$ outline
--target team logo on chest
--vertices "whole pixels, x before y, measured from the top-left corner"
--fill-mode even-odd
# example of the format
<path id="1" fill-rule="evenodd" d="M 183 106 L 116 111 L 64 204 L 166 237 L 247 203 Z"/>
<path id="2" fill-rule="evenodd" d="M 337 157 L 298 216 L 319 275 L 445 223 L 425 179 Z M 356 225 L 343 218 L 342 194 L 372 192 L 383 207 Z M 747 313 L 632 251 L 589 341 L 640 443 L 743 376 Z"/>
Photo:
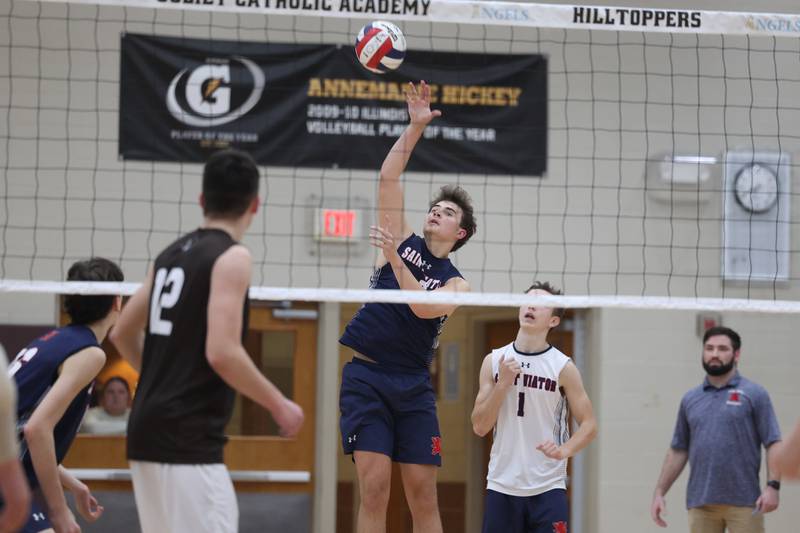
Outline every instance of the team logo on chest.
<path id="1" fill-rule="evenodd" d="M 733 389 L 728 392 L 728 398 L 726 402 L 727 405 L 740 406 L 741 402 L 742 391 L 738 389 Z"/>

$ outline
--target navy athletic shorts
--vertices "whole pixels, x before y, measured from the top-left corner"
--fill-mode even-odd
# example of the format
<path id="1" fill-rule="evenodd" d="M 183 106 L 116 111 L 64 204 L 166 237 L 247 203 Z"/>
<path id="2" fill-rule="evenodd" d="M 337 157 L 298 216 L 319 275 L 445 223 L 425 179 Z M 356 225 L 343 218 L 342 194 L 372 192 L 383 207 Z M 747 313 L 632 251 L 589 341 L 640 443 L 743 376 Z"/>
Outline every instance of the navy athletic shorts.
<path id="1" fill-rule="evenodd" d="M 512 496 L 491 490 L 487 491 L 482 532 L 487 533 L 568 533 L 568 518 L 569 514 L 566 491 L 562 489 L 554 489 L 535 496 L 524 497 Z"/>
<path id="2" fill-rule="evenodd" d="M 344 452 L 351 455 L 355 450 L 375 452 L 389 456 L 393 462 L 415 464 L 427 464 L 441 466 L 441 439 L 436 411 L 435 396 L 428 371 L 406 372 L 384 368 L 378 364 L 355 358 L 344 366 L 340 394 L 340 428 Z"/>

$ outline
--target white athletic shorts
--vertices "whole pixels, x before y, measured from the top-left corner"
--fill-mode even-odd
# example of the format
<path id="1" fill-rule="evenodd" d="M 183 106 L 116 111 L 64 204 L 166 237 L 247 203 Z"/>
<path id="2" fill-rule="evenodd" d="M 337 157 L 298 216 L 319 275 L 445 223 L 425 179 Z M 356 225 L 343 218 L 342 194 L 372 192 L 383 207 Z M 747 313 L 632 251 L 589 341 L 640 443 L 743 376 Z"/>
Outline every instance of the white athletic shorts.
<path id="1" fill-rule="evenodd" d="M 134 492 L 142 533 L 236 533 L 238 529 L 238 506 L 231 478 L 224 464 L 181 465 L 141 461 L 130 461 Z"/>

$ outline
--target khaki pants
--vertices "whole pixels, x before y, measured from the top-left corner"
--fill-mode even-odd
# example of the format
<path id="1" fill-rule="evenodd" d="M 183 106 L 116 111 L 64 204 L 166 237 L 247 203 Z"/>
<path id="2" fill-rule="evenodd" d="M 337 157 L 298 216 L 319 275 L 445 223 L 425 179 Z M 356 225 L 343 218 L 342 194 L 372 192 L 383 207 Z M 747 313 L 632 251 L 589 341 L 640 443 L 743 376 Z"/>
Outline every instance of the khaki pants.
<path id="1" fill-rule="evenodd" d="M 764 533 L 764 519 L 761 513 L 753 515 L 753 507 L 741 507 L 725 505 L 709 505 L 701 507 L 689 509 L 689 521 L 691 533 L 724 533 L 727 529 L 728 533 Z"/>

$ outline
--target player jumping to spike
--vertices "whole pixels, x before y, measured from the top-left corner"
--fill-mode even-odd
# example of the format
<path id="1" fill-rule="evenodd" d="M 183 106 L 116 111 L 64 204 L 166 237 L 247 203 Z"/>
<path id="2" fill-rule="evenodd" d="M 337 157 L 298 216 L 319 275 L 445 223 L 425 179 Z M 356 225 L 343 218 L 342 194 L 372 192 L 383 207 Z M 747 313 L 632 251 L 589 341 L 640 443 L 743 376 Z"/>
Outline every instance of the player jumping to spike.
<path id="1" fill-rule="evenodd" d="M 436 492 L 436 467 L 441 465 L 441 440 L 429 368 L 445 320 L 456 309 L 456 305 L 368 303 L 359 310 L 349 323 L 340 342 L 354 350 L 354 358 L 343 370 L 340 400 L 342 442 L 345 453 L 353 455 L 359 483 L 360 499 L 357 530 L 361 533 L 378 533 L 385 530 L 392 461 L 399 463 L 404 488 L 416 532 L 435 533 L 442 531 Z M 400 179 L 413 150 L 428 123 L 442 113 L 430 109 L 430 89 L 423 80 L 418 88 L 409 83 L 407 100 L 410 123 L 389 152 L 381 168 L 378 195 L 379 225 L 372 228 L 370 240 L 380 251 L 371 283 L 372 289 L 453 292 L 467 292 L 469 285 L 448 258 L 449 254 L 462 246 L 475 232 L 476 227 L 470 197 L 458 186 L 444 186 L 431 203 L 425 219 L 422 237 L 413 232 L 404 217 L 403 188 Z"/>

